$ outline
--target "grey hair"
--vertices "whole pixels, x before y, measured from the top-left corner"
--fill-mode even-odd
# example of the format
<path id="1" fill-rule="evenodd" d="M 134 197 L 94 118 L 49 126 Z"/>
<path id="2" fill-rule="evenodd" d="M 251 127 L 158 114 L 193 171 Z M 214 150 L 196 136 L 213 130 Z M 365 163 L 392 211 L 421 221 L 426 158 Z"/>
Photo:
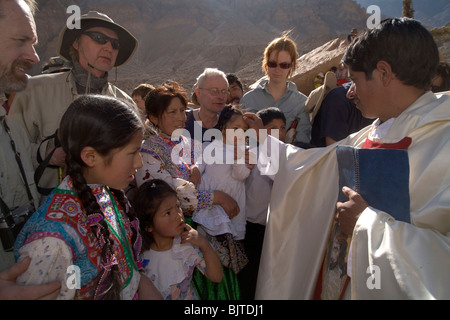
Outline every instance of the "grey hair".
<path id="1" fill-rule="evenodd" d="M 193 87 L 193 91 L 192 95 L 191 100 L 195 105 L 199 105 L 195 91 L 198 88 L 202 88 L 203 84 L 208 77 L 222 77 L 227 83 L 228 85 L 228 80 L 226 74 L 218 69 L 216 68 L 206 68 L 201 75 L 199 75 Z"/>
<path id="2" fill-rule="evenodd" d="M 216 68 L 206 68 L 203 72 L 197 79 L 196 83 L 195 83 L 193 88 L 194 90 L 201 87 L 207 78 L 212 77 L 222 77 L 228 84 L 228 81 L 225 73 Z"/>

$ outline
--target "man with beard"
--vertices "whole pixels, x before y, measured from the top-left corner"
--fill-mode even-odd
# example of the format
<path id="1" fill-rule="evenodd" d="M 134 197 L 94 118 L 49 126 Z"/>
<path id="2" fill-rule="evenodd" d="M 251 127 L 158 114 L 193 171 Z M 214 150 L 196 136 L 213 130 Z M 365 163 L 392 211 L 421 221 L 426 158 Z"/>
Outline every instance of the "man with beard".
<path id="1" fill-rule="evenodd" d="M 13 266 L 14 260 L 12 252 L 4 252 L 3 243 L 8 244 L 8 240 L 14 241 L 6 237 L 8 226 L 4 216 L 14 208 L 28 206 L 38 207 L 38 194 L 33 181 L 33 169 L 28 139 L 25 132 L 8 117 L 4 108 L 0 106 L 0 190 L 1 204 L 0 226 L 2 233 L 0 252 L 0 300 L 7 299 L 29 299 L 57 297 L 54 292 L 59 290 L 59 283 L 51 283 L 40 286 L 30 286 L 26 287 L 15 285 L 15 278 L 27 269 L 29 262 L 28 258 Z M 33 16 L 36 4 L 31 0 L 0 0 L 0 41 L 2 48 L 0 59 L 0 104 L 4 103 L 5 93 L 23 91 L 27 85 L 28 77 L 25 72 L 34 64 L 40 61 L 33 47 L 37 42 L 36 28 Z"/>
<path id="2" fill-rule="evenodd" d="M 27 85 L 28 77 L 25 72 L 40 60 L 34 49 L 34 45 L 37 41 L 36 29 L 31 12 L 24 1 L 0 1 L 0 43 L 2 43 L 2 53 L 0 57 L 0 105 L 5 101 L 5 93 L 24 90 Z M 26 133 L 6 115 L 6 110 L 0 106 L 0 160 L 0 185 L 1 209 L 0 224 L 4 222 L 9 210 L 28 205 L 38 206 L 38 194 L 34 184 L 33 175 L 34 170 L 32 165 L 29 145 Z M 9 266 L 14 262 L 12 253 L 5 253 L 4 249 L 9 249 L 4 235 L 0 252 L 0 271 Z M 16 158 L 16 153 L 21 156 Z"/>
<path id="3" fill-rule="evenodd" d="M 240 104 L 240 100 L 241 100 L 244 94 L 243 87 L 242 83 L 236 75 L 232 74 L 227 74 L 227 79 L 229 83 L 229 90 L 227 100 L 227 104 L 238 105 Z"/>
<path id="4" fill-rule="evenodd" d="M 26 90 L 17 94 L 11 107 L 10 116 L 27 131 L 28 138 L 32 145 L 32 153 L 35 166 L 40 162 L 39 157 L 43 159 L 50 158 L 48 164 L 51 166 L 46 168 L 37 186 L 39 191 L 45 195 L 58 185 L 61 174 L 60 168 L 65 166 L 65 155 L 61 148 L 54 148 L 58 145 L 55 139 L 44 141 L 49 137 L 55 134 L 62 116 L 72 101 L 82 94 L 100 94 L 115 97 L 128 102 L 131 106 L 136 107 L 131 97 L 108 81 L 108 72 L 114 68 L 124 65 L 133 55 L 138 45 L 137 40 L 128 30 L 117 24 L 106 15 L 95 11 L 91 11 L 80 17 L 80 29 L 70 29 L 66 26 L 62 29 L 59 39 L 58 54 L 73 65 L 70 71 L 54 74 L 45 74 L 31 78 Z"/>

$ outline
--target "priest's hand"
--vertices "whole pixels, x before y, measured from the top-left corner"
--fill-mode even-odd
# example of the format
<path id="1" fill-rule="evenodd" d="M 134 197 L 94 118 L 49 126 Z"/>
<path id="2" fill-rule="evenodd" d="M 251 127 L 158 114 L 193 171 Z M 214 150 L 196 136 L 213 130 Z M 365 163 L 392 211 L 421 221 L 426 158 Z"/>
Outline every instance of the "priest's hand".
<path id="1" fill-rule="evenodd" d="M 341 231 L 349 236 L 351 236 L 356 223 L 359 218 L 361 214 L 368 206 L 367 202 L 362 198 L 360 194 L 351 189 L 347 187 L 343 187 L 342 191 L 350 200 L 346 202 L 338 202 L 336 208 L 337 206 L 337 212 L 336 219 L 339 224 Z"/>
<path id="2" fill-rule="evenodd" d="M 253 113 L 245 113 L 244 115 L 244 119 L 248 125 L 250 129 L 254 129 L 256 133 L 256 138 L 258 143 L 263 144 L 267 135 L 261 135 L 260 137 L 260 131 L 265 128 L 262 120 L 260 117 Z"/>

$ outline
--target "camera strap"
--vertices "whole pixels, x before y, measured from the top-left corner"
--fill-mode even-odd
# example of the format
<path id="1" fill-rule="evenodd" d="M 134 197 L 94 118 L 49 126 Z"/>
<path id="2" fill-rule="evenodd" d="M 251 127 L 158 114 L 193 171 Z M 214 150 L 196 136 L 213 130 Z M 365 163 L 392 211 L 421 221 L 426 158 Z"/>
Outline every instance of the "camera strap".
<path id="1" fill-rule="evenodd" d="M 2 122 L 6 132 L 9 136 L 12 149 L 15 155 L 15 158 L 20 170 L 26 189 L 29 200 L 31 205 L 34 207 L 34 200 L 28 182 L 24 169 L 20 156 L 20 155 L 17 150 L 16 147 L 15 143 L 12 137 L 10 129 L 6 122 L 6 117 L 3 117 Z M 4 203 L 3 199 L 0 201 Z"/>
<path id="2" fill-rule="evenodd" d="M 58 137 L 58 129 L 54 134 L 48 137 L 42 141 L 38 149 L 37 154 L 37 159 L 40 165 L 36 168 L 34 178 L 39 193 L 46 196 L 49 195 L 54 188 L 45 188 L 39 186 L 39 182 L 44 172 L 47 167 L 55 167 L 50 165 L 50 161 L 53 155 L 57 148 L 61 146 Z M 42 159 L 40 153 L 40 149 L 43 143 L 53 139 L 54 139 L 55 145 L 51 152 L 47 155 L 45 159 Z"/>
<path id="3" fill-rule="evenodd" d="M 10 228 L 14 226 L 15 222 L 14 223 L 14 219 L 8 206 L 0 196 L 0 206 L 1 212 L 5 221 Z"/>

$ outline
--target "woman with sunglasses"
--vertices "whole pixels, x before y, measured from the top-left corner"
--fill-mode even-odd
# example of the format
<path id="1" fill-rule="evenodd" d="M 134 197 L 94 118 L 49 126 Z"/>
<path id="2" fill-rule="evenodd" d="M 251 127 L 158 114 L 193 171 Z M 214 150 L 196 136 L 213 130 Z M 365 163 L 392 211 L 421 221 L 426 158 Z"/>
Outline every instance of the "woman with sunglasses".
<path id="1" fill-rule="evenodd" d="M 288 35 L 288 33 L 284 33 L 281 37 L 275 39 L 270 43 L 265 50 L 262 65 L 262 69 L 266 73 L 267 79 L 262 80 L 255 89 L 246 93 L 241 100 L 241 103 L 245 109 L 255 113 L 258 111 L 268 107 L 277 107 L 285 114 L 287 125 L 296 130 L 296 135 L 293 143 L 303 147 L 309 147 L 311 127 L 308 115 L 305 110 L 305 104 L 307 97 L 298 91 L 296 84 L 289 79 L 296 68 L 298 55 L 296 44 Z"/>

